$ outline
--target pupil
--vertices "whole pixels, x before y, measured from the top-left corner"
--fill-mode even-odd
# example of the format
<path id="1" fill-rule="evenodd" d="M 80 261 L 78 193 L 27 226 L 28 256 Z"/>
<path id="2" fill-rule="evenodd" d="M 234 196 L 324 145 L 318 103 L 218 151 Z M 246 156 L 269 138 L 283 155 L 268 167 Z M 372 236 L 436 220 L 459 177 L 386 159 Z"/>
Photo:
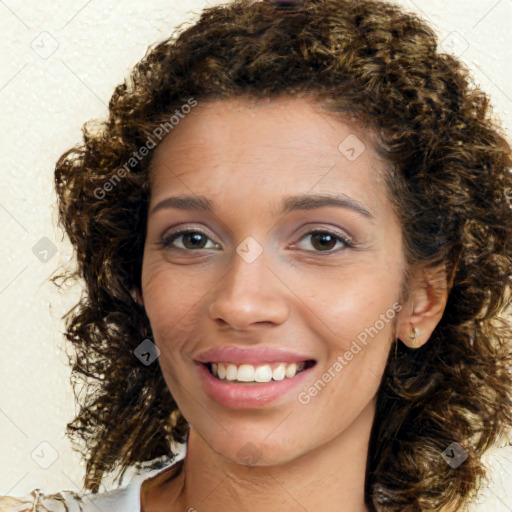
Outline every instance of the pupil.
<path id="1" fill-rule="evenodd" d="M 323 239 L 324 241 L 328 238 L 327 243 L 328 247 L 322 243 L 319 245 L 320 249 L 325 249 L 329 250 L 330 249 L 334 246 L 333 243 L 335 244 L 336 241 L 332 235 L 328 234 L 324 234 L 320 233 L 321 234 L 317 234 L 313 235 L 313 241 L 318 240 L 316 241 Z"/>
<path id="2" fill-rule="evenodd" d="M 198 233 L 191 233 L 184 236 L 184 241 L 188 240 L 192 240 L 192 244 L 190 244 L 194 247 L 202 247 L 201 242 L 202 237 L 203 239 L 203 235 Z"/>

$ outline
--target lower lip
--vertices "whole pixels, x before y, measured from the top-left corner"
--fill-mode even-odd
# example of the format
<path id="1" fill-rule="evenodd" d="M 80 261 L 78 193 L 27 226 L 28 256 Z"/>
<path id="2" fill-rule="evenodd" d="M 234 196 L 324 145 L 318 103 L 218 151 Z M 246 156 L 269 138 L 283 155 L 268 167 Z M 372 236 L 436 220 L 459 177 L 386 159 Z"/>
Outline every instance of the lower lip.
<path id="1" fill-rule="evenodd" d="M 198 363 L 198 371 L 206 393 L 217 402 L 226 407 L 235 408 L 258 408 L 266 405 L 276 400 L 301 385 L 313 367 L 304 370 L 297 374 L 292 378 L 286 378 L 280 381 L 271 381 L 267 383 L 252 383 L 244 384 L 222 381 L 213 376 L 205 364 Z"/>

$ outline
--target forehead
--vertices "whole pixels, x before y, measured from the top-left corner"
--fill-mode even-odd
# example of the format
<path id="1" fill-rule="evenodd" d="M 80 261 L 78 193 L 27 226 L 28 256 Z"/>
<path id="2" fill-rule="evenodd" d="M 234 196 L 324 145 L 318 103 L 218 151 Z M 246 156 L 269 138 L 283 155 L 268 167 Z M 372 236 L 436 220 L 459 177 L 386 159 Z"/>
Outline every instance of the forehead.
<path id="1" fill-rule="evenodd" d="M 307 192 L 333 192 L 337 190 L 357 196 L 377 208 L 379 200 L 385 200 L 383 174 L 384 164 L 373 147 L 370 134 L 354 123 L 345 122 L 324 110 L 311 98 L 295 98 L 287 96 L 275 99 L 256 100 L 252 98 L 239 98 L 201 102 L 170 132 L 155 151 L 151 167 L 152 189 L 152 204 L 172 191 L 202 194 L 225 194 L 233 187 L 241 193 L 240 180 L 249 185 L 247 192 L 254 194 L 260 191 L 270 198 L 277 193 L 286 191 Z"/>

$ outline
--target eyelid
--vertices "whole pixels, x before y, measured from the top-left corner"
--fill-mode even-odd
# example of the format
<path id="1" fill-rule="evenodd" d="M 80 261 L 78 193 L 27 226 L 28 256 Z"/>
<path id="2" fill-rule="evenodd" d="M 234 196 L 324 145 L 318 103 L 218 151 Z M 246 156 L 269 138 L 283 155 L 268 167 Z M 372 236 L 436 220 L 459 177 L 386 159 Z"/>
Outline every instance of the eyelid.
<path id="1" fill-rule="evenodd" d="M 326 233 L 338 237 L 343 240 L 348 244 L 355 245 L 355 241 L 349 234 L 344 231 L 340 231 L 335 228 L 331 226 L 323 226 L 318 224 L 314 224 L 314 227 L 309 226 L 303 233 L 302 237 L 309 234 L 318 233 Z"/>

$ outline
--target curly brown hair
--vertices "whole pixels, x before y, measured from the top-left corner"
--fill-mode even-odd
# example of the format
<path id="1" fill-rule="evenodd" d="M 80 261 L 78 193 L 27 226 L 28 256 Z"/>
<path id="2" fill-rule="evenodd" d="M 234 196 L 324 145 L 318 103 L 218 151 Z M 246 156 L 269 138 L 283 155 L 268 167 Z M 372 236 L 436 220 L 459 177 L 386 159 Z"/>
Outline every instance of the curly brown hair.
<path id="1" fill-rule="evenodd" d="M 84 280 L 86 293 L 66 315 L 66 338 L 72 343 L 72 380 L 80 410 L 66 431 L 86 460 L 85 488 L 97 492 L 104 474 L 117 468 L 140 467 L 146 461 L 175 458 L 174 442 L 185 442 L 189 428 L 170 393 L 158 364 L 144 365 L 133 354 L 139 343 L 153 334 L 143 306 L 134 300 L 134 291 L 139 290 L 149 197 L 152 148 L 144 158 L 134 158 L 176 110 L 191 101 L 223 100 L 244 94 L 256 98 L 274 98 L 283 94 L 310 94 L 329 110 L 358 120 L 378 137 L 378 149 L 389 164 L 387 189 L 402 225 L 407 267 L 446 265 L 446 284 L 450 292 L 444 314 L 428 342 L 414 351 L 397 339 L 392 346 L 379 390 L 367 464 L 366 499 L 371 510 L 400 511 L 459 509 L 480 487 L 486 474 L 482 453 L 505 439 L 512 423 L 511 328 L 507 320 L 512 272 L 511 149 L 498 123 L 492 120 L 488 98 L 472 81 L 466 67 L 455 58 L 438 50 L 436 34 L 418 17 L 388 3 L 370 0 L 310 0 L 301 11 L 290 13 L 278 10 L 267 3 L 238 0 L 203 10 L 199 19 L 189 26 L 180 25 L 169 39 L 151 46 L 125 82 L 117 86 L 110 101 L 108 120 L 83 126 L 83 142 L 64 153 L 56 164 L 55 177 L 60 222 L 74 247 L 78 265 L 61 273 L 51 281 Z M 456 440 L 470 456 L 455 470 L 442 459 L 441 452 Z"/>

